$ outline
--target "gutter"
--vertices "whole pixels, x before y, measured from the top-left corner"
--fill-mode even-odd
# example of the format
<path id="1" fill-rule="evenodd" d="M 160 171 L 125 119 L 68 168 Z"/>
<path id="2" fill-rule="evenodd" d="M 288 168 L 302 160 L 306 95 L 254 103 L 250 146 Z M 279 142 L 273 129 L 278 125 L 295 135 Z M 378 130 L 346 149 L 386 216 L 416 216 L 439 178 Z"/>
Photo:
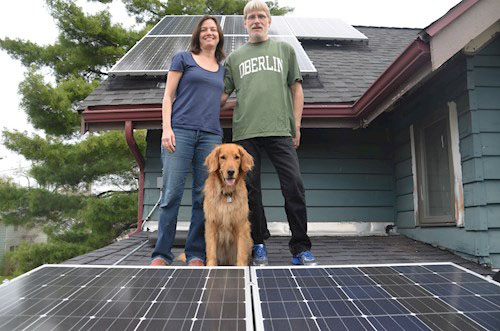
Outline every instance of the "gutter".
<path id="1" fill-rule="evenodd" d="M 139 185 L 138 192 L 139 196 L 138 201 L 137 229 L 130 235 L 134 235 L 142 231 L 142 218 L 144 206 L 144 196 L 145 160 L 138 147 L 133 134 L 133 124 L 130 120 L 125 122 L 125 135 L 126 141 L 138 165 L 140 170 L 139 177 Z"/>
<path id="2" fill-rule="evenodd" d="M 354 116 L 361 121 L 361 126 L 366 126 L 364 122 L 367 116 L 376 109 L 376 105 L 380 104 L 386 97 L 428 62 L 431 60 L 430 52 L 430 48 L 428 44 L 419 39 L 415 39 L 402 53 L 379 77 L 370 87 L 353 105 Z"/>

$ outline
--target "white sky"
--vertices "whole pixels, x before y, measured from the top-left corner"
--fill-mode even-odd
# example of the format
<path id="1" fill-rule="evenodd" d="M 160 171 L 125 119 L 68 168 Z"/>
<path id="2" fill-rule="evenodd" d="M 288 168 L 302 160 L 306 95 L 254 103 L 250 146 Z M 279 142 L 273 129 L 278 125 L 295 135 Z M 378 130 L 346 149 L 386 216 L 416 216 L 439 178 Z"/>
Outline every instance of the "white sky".
<path id="1" fill-rule="evenodd" d="M 424 28 L 443 15 L 460 1 L 456 0 L 307 0 L 279 0 L 280 6 L 290 6 L 296 8 L 292 16 L 321 17 L 336 17 L 352 25 L 402 27 Z M 45 0 L 18 0 L 14 1 L 1 1 L 0 8 L 0 38 L 10 37 L 26 39 L 39 44 L 51 44 L 57 37 L 57 29 L 45 6 Z M 23 80 L 25 70 L 18 60 L 13 60 L 6 52 L 0 50 L 0 89 L 2 104 L 0 116 L 0 131 L 4 128 L 33 132 L 33 128 L 27 122 L 25 113 L 19 106 L 20 98 L 17 92 L 19 83 Z M 0 176 L 7 176 L 11 177 L 20 184 L 26 185 L 27 181 L 21 174 L 23 170 L 28 169 L 29 163 L 19 156 L 10 152 L 0 145 Z M 121 22 L 128 26 L 134 24 L 134 20 L 127 16 L 120 0 L 115 0 L 110 8 L 115 22 Z M 91 11 L 105 6 L 96 3 L 85 6 Z M 79 3 L 87 3 L 84 0 Z"/>

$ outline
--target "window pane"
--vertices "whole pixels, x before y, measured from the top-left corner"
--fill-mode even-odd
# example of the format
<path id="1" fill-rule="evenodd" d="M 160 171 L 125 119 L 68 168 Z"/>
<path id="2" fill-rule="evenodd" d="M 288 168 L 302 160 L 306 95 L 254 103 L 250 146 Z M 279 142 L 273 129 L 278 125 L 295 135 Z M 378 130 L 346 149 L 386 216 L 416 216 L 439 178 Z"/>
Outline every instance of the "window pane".
<path id="1" fill-rule="evenodd" d="M 451 197 L 450 186 L 450 175 L 448 149 L 449 149 L 446 118 L 424 129 L 425 153 L 425 163 L 427 190 L 425 195 L 427 216 L 438 216 L 451 215 L 450 204 Z"/>

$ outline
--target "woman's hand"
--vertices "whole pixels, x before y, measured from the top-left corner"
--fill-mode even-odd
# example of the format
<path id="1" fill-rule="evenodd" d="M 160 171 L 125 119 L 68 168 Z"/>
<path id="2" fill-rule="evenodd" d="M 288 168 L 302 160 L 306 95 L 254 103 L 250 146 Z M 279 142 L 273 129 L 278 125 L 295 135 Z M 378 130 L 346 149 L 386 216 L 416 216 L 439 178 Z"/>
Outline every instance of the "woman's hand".
<path id="1" fill-rule="evenodd" d="M 175 150 L 176 143 L 175 140 L 175 135 L 171 127 L 163 130 L 162 136 L 161 140 L 162 144 L 168 151 L 168 152 L 173 153 Z"/>

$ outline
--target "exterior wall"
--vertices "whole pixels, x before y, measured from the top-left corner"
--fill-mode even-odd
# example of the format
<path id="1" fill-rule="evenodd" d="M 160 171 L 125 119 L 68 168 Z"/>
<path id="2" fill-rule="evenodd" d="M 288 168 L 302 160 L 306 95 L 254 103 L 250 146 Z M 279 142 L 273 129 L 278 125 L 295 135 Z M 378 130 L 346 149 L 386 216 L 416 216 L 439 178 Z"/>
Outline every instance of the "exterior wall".
<path id="1" fill-rule="evenodd" d="M 376 125 L 364 130 L 336 129 L 303 129 L 301 146 L 298 151 L 302 174 L 305 186 L 309 221 L 316 222 L 368 221 L 373 222 L 394 222 L 394 187 L 392 161 L 392 148 L 384 125 Z M 148 215 L 159 198 L 159 191 L 156 178 L 161 176 L 160 147 L 160 130 L 149 130 L 147 139 L 144 218 Z M 284 200 L 281 193 L 278 177 L 269 159 L 264 158 L 262 165 L 262 178 L 263 198 L 268 222 L 285 222 Z M 190 175 L 187 180 L 178 220 L 190 220 L 191 191 L 189 187 L 191 180 Z M 152 214 L 152 220 L 158 220 L 158 210 Z"/>
<path id="2" fill-rule="evenodd" d="M 36 228 L 28 229 L 11 225 L 5 225 L 0 222 L 0 260 L 3 256 L 3 255 L 11 250 L 11 247 L 17 247 L 24 241 L 38 243 L 46 242 L 47 238 L 46 234 L 41 231 L 41 229 Z"/>
<path id="3" fill-rule="evenodd" d="M 467 65 L 470 115 L 467 119 L 467 125 L 460 128 L 467 137 L 467 154 L 463 154 L 464 180 L 467 184 L 464 188 L 466 204 L 469 200 L 469 206 L 466 210 L 466 217 L 476 220 L 470 224 L 470 229 L 488 230 L 481 240 L 488 244 L 489 252 L 489 259 L 495 267 L 500 268 L 500 36 L 495 40 L 473 57 L 467 59 Z"/>
<path id="4" fill-rule="evenodd" d="M 394 121 L 396 200 L 396 223 L 399 232 L 415 239 L 447 248 L 471 257 L 475 257 L 479 262 L 491 264 L 496 267 L 500 267 L 500 118 L 500 39 L 498 39 L 473 57 L 456 56 L 446 67 L 411 96 L 399 104 L 394 116 Z M 421 118 L 447 112 L 449 100 L 457 104 L 460 153 L 463 177 L 465 214 L 464 227 L 416 227 L 413 204 L 413 179 L 409 127 Z"/>

